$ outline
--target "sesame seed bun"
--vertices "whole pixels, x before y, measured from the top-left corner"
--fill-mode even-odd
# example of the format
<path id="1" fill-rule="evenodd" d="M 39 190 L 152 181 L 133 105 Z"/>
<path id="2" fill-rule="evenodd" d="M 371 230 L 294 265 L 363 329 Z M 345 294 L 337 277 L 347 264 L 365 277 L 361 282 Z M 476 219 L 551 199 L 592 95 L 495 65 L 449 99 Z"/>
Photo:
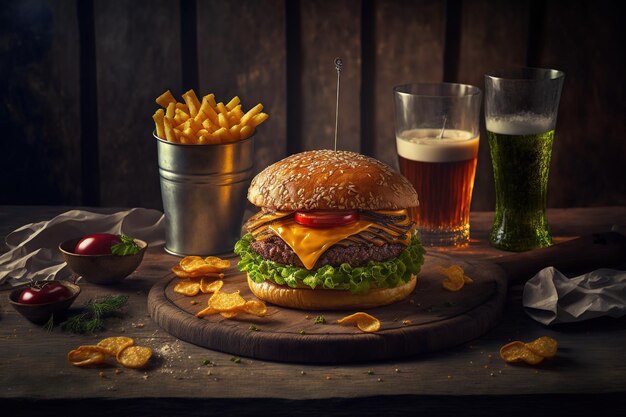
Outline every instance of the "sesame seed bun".
<path id="1" fill-rule="evenodd" d="M 409 281 L 399 286 L 392 288 L 376 288 L 362 294 L 354 294 L 346 290 L 325 290 L 305 288 L 293 288 L 268 281 L 257 283 L 248 278 L 248 285 L 255 296 L 270 303 L 290 308 L 310 310 L 336 310 L 369 309 L 394 303 L 402 300 L 411 294 L 415 287 L 417 280 L 416 276 L 412 275 Z"/>
<path id="2" fill-rule="evenodd" d="M 357 153 L 346 151 L 316 150 L 294 154 L 266 168 L 254 178 L 248 191 L 248 201 L 257 206 L 282 211 L 339 210 L 348 209 L 371 210 L 395 210 L 419 206 L 417 193 L 407 179 L 380 161 Z"/>

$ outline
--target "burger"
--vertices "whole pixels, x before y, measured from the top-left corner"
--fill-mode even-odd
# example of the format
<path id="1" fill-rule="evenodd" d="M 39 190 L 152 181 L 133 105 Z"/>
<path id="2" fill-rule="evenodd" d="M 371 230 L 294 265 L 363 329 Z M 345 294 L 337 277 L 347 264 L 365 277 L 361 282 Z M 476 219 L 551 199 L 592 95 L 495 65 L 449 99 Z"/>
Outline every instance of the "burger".
<path id="1" fill-rule="evenodd" d="M 261 209 L 244 224 L 247 233 L 235 244 L 235 252 L 241 257 L 237 268 L 246 273 L 250 289 L 259 299 L 290 308 L 320 310 L 364 309 L 390 304 L 406 298 L 414 289 L 423 260 L 424 251 L 415 232 L 415 223 L 411 220 L 407 209 L 419 205 L 416 191 L 406 178 L 378 160 L 356 153 L 345 151 L 317 150 L 294 154 L 268 167 L 254 177 L 248 191 L 248 201 Z"/>

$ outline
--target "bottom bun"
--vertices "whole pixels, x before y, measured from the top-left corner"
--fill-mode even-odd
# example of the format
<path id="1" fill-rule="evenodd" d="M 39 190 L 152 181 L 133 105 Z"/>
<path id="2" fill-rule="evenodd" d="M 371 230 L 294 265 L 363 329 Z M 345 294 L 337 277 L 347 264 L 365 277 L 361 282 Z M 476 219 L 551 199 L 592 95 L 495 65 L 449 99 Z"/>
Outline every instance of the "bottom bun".
<path id="1" fill-rule="evenodd" d="M 248 285 L 256 297 L 273 304 L 291 308 L 307 310 L 339 310 L 366 309 L 391 304 L 403 300 L 415 289 L 417 278 L 413 274 L 407 283 L 393 288 L 376 288 L 362 294 L 354 294 L 346 290 L 336 290 L 301 288 L 293 288 L 268 281 L 257 283 L 248 278 Z"/>

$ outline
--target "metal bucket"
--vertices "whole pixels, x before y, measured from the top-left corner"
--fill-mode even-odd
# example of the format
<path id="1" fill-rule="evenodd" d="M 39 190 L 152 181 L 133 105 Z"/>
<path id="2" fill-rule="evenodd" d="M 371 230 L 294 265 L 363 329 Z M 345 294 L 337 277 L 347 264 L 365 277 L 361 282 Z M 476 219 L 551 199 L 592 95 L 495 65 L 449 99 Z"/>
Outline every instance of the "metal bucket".
<path id="1" fill-rule="evenodd" d="M 210 145 L 196 145 L 172 143 L 155 136 L 157 143 L 160 183 L 165 219 L 166 242 L 165 251 L 177 256 L 222 254 L 233 250 L 234 243 L 240 238 L 242 221 L 246 205 L 246 195 L 252 177 L 254 161 L 254 137 L 233 143 Z"/>

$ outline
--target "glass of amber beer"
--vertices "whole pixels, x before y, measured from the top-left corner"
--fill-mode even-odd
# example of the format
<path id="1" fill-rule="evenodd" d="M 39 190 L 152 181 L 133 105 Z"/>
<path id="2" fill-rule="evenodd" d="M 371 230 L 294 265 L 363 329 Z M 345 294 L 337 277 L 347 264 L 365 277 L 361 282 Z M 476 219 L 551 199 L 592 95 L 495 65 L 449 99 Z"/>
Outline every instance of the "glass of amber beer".
<path id="1" fill-rule="evenodd" d="M 496 212 L 489 239 L 492 246 L 508 251 L 521 251 L 550 246 L 552 241 L 546 217 L 546 203 L 548 175 L 558 108 L 564 77 L 563 72 L 551 69 L 529 68 L 512 69 L 485 74 L 485 119 L 494 174 L 496 197 Z"/>
<path id="2" fill-rule="evenodd" d="M 421 204 L 412 210 L 412 219 L 416 221 L 422 244 L 429 246 L 466 246 L 469 242 L 470 233 L 469 214 L 479 146 L 479 116 L 482 92 L 479 88 L 470 85 L 449 83 L 433 84 L 408 84 L 394 87 L 395 130 L 400 172 L 415 186 Z"/>

